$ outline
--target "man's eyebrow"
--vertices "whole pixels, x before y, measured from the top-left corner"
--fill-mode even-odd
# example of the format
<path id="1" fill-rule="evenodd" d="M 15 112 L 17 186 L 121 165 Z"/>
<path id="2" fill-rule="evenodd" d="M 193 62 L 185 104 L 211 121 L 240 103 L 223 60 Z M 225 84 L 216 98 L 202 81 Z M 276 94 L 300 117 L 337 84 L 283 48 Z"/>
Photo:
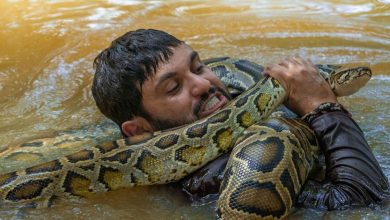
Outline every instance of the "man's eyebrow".
<path id="1" fill-rule="evenodd" d="M 163 74 L 159 79 L 156 85 L 156 89 L 157 88 L 165 81 L 177 75 L 177 73 L 175 72 L 170 72 Z M 199 56 L 198 52 L 194 51 L 192 51 L 190 55 L 190 66 L 192 62 L 198 57 L 199 57 Z"/>
<path id="2" fill-rule="evenodd" d="M 159 78 L 159 79 L 157 83 L 155 88 L 157 88 L 165 81 L 177 75 L 177 72 L 169 72 L 164 74 Z"/>

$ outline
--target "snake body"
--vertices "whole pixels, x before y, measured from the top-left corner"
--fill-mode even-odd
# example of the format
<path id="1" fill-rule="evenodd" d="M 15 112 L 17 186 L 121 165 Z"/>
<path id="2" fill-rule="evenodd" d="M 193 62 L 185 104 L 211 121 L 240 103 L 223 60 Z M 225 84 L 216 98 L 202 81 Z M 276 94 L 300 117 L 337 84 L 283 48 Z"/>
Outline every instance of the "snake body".
<path id="1" fill-rule="evenodd" d="M 176 181 L 193 172 L 218 156 L 234 147 L 226 172 L 218 205 L 218 212 L 222 219 L 267 217 L 278 218 L 286 216 L 294 203 L 294 197 L 300 190 L 311 168 L 318 148 L 313 134 L 307 126 L 298 120 L 276 117 L 268 118 L 285 98 L 285 91 L 277 81 L 261 74 L 263 70 L 261 66 L 247 61 L 227 58 L 219 58 L 207 61 L 207 65 L 222 79 L 232 93 L 242 93 L 221 110 L 192 124 L 164 131 L 107 142 L 93 146 L 82 146 L 86 141 L 79 138 L 69 141 L 56 142 L 56 148 L 70 149 L 73 143 L 78 144 L 78 151 L 60 156 L 52 156 L 47 148 L 46 154 L 41 161 L 41 154 L 37 154 L 34 149 L 44 148 L 53 143 L 45 139 L 31 141 L 0 153 L 1 160 L 21 160 L 21 166 L 2 167 L 0 174 L 0 206 L 25 204 L 34 207 L 48 207 L 58 198 L 70 198 L 84 196 L 94 192 L 100 192 L 141 185 L 162 184 Z M 345 95 L 355 91 L 363 85 L 357 81 L 367 81 L 371 75 L 370 69 L 362 67 L 344 70 L 335 66 L 318 65 L 318 70 L 330 83 L 337 93 Z M 250 192 L 255 192 L 259 195 L 265 195 L 267 199 L 254 199 Z"/>

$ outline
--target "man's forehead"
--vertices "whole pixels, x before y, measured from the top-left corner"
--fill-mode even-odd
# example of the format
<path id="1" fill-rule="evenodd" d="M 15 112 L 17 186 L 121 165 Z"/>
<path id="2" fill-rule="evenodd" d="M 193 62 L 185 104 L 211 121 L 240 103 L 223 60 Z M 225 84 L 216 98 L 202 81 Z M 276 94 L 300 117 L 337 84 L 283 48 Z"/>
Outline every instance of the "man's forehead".
<path id="1" fill-rule="evenodd" d="M 191 47 L 184 43 L 179 46 L 172 49 L 172 53 L 167 60 L 165 60 L 158 65 L 155 74 L 151 77 L 156 78 L 158 78 L 170 72 L 176 71 L 176 67 L 177 67 L 181 65 L 189 65 L 199 56 L 198 52 L 193 50 Z"/>
<path id="2" fill-rule="evenodd" d="M 150 86 L 154 87 L 158 85 L 163 80 L 174 76 L 177 72 L 177 67 L 180 65 L 190 65 L 195 59 L 199 57 L 199 53 L 195 51 L 188 45 L 183 43 L 171 49 L 172 53 L 169 58 L 160 62 L 157 66 L 157 68 L 154 74 L 150 74 L 148 78 L 144 82 L 141 87 L 145 87 L 141 91 L 146 88 L 145 86 L 149 87 Z"/>
<path id="3" fill-rule="evenodd" d="M 183 43 L 173 48 L 172 49 L 173 54 L 168 58 L 167 62 L 168 62 L 173 58 L 181 58 L 188 59 L 188 58 L 192 59 L 193 57 L 194 56 L 199 54 L 195 51 L 194 51 L 192 47 L 185 43 Z"/>

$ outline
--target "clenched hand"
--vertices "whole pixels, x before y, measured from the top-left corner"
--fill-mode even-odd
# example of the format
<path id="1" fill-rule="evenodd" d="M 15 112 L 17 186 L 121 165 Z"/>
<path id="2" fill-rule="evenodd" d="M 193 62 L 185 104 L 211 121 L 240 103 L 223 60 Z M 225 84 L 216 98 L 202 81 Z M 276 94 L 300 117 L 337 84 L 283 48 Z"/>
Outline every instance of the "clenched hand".
<path id="1" fill-rule="evenodd" d="M 300 57 L 293 57 L 282 60 L 278 63 L 271 64 L 265 69 L 265 73 L 279 81 L 285 89 L 287 94 L 287 97 L 284 104 L 297 114 L 302 116 L 310 112 L 316 108 L 321 104 L 325 102 L 332 102 L 336 103 L 337 101 L 336 97 L 329 85 L 321 75 L 318 72 L 315 66 L 311 62 Z"/>

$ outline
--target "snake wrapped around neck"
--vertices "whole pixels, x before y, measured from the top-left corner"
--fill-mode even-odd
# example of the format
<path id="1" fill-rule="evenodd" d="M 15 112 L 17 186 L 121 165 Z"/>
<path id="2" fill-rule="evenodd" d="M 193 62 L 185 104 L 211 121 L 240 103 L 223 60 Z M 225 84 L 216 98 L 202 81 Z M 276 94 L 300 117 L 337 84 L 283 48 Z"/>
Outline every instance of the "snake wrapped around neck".
<path id="1" fill-rule="evenodd" d="M 50 207 L 57 198 L 82 197 L 92 193 L 142 185 L 163 184 L 179 180 L 203 166 L 223 153 L 233 149 L 226 171 L 218 206 L 219 216 L 224 219 L 241 218 L 249 219 L 266 217 L 279 218 L 286 216 L 293 205 L 294 197 L 299 193 L 315 160 L 318 149 L 315 137 L 307 126 L 298 120 L 276 117 L 268 118 L 283 101 L 285 97 L 285 91 L 277 81 L 267 76 L 262 75 L 263 67 L 245 60 L 226 58 L 206 60 L 207 65 L 217 74 L 226 85 L 231 93 L 241 93 L 224 108 L 205 118 L 181 127 L 152 133 L 141 136 L 130 137 L 86 147 L 78 138 L 53 142 L 53 139 L 40 139 L 27 142 L 0 152 L 0 161 L 15 160 L 21 160 L 21 166 L 3 166 L 0 170 L 0 205 L 25 205 L 35 207 Z M 363 86 L 372 75 L 368 67 L 346 68 L 330 65 L 317 65 L 318 70 L 330 84 L 337 95 L 350 95 Z M 51 154 L 49 148 L 54 144 L 59 149 L 71 149 L 73 144 L 84 145 L 76 151 L 59 155 Z M 256 192 L 265 198 L 254 198 L 251 193 Z M 47 150 L 38 154 L 40 147 Z M 245 173 L 246 177 L 241 179 L 241 172 Z"/>

